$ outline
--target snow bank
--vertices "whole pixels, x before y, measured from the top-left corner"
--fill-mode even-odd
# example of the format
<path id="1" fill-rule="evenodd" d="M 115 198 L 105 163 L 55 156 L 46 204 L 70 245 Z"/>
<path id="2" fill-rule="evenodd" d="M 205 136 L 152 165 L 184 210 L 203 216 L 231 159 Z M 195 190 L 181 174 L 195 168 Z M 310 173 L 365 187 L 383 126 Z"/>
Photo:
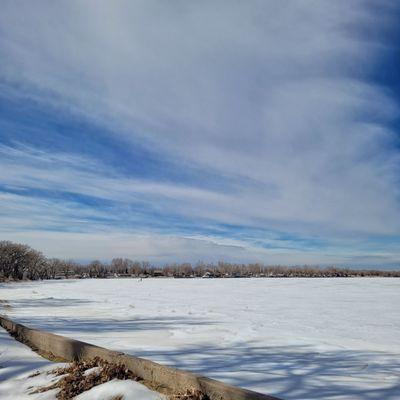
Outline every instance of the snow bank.
<path id="1" fill-rule="evenodd" d="M 45 373 L 62 364 L 56 364 L 46 360 L 41 357 L 24 345 L 13 339 L 5 330 L 0 327 L 0 399 L 5 400 L 54 400 L 56 392 L 54 390 L 47 392 L 35 394 L 28 394 L 36 388 L 49 385 L 54 377 Z"/>
<path id="2" fill-rule="evenodd" d="M 166 397 L 149 389 L 143 385 L 137 382 L 128 380 L 113 380 L 98 386 L 96 386 L 89 390 L 75 397 L 75 400 L 108 400 L 117 395 L 122 395 L 124 400 L 134 399 L 143 400 L 164 400 Z"/>

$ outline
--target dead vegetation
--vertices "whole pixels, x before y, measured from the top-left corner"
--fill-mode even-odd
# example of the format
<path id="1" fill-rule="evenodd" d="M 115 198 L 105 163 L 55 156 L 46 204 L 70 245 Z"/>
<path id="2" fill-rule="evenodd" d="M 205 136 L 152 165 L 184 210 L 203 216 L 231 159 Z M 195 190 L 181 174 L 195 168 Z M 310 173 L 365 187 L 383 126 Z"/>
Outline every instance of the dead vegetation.
<path id="1" fill-rule="evenodd" d="M 105 383 L 114 379 L 126 380 L 127 379 L 139 380 L 121 363 L 110 363 L 97 357 L 92 360 L 88 361 L 73 362 L 65 367 L 56 368 L 48 373 L 61 377 L 59 380 L 51 385 L 37 389 L 33 393 L 39 393 L 54 389 L 60 389 L 56 396 L 60 400 L 70 400 L 81 393 L 90 389 L 95 386 Z M 87 370 L 97 367 L 94 371 L 87 373 Z"/>
<path id="2" fill-rule="evenodd" d="M 155 390 L 154 385 L 141 379 L 128 370 L 124 364 L 120 363 L 111 363 L 98 357 L 88 361 L 76 361 L 64 367 L 59 367 L 47 373 L 60 377 L 57 381 L 50 385 L 36 389 L 30 394 L 45 392 L 54 389 L 60 389 L 56 395 L 57 399 L 62 400 L 71 400 L 76 396 L 94 387 L 115 379 L 124 380 L 130 379 L 138 381 L 153 390 Z M 184 393 L 177 393 L 171 394 L 169 391 L 161 390 L 169 400 L 209 400 L 209 397 L 197 390 L 188 390 Z M 123 400 L 123 396 L 117 394 L 112 400 Z M 37 374 L 32 374 L 32 376 L 37 376 Z"/>

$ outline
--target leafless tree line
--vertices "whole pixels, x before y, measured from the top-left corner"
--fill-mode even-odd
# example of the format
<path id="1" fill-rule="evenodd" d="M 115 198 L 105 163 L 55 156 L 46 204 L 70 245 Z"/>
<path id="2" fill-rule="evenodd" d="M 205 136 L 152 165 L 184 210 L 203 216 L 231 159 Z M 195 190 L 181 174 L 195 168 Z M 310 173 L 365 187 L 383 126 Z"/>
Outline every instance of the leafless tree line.
<path id="1" fill-rule="evenodd" d="M 136 277 L 164 277 L 187 278 L 199 277 L 214 278 L 257 277 L 359 277 L 367 276 L 388 277 L 400 277 L 400 271 L 370 270 L 364 270 L 332 267 L 324 268 L 305 266 L 299 267 L 269 266 L 258 263 L 246 264 L 219 262 L 215 264 L 198 262 L 195 266 L 189 263 L 167 264 L 160 268 L 144 261 L 135 261 L 125 258 L 114 258 L 109 264 L 96 260 L 86 264 L 79 264 L 69 260 L 53 259 L 46 258 L 41 252 L 33 249 L 27 245 L 15 243 L 8 241 L 0 241 L 0 280 L 24 280 L 78 278 Z"/>

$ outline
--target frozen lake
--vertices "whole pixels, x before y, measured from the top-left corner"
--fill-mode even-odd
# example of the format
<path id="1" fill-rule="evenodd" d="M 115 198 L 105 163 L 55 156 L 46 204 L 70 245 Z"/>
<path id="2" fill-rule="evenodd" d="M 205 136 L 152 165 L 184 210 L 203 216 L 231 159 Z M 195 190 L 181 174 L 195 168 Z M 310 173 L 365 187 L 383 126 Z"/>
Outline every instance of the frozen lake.
<path id="1" fill-rule="evenodd" d="M 328 279 L 293 279 L 150 279 L 80 280 L 33 282 L 0 285 L 0 299 L 8 301 L 11 307 L 3 308 L 0 312 L 24 324 L 154 360 L 159 362 L 200 373 L 239 386 L 289 399 L 400 399 L 400 279 L 380 278 Z"/>

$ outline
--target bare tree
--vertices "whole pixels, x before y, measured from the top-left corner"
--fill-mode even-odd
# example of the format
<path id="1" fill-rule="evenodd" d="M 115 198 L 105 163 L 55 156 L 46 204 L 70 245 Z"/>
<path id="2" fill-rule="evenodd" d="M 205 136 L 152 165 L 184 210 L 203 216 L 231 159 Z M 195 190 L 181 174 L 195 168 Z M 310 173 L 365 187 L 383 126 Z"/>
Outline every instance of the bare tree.
<path id="1" fill-rule="evenodd" d="M 89 264 L 88 269 L 89 277 L 94 278 L 103 278 L 107 276 L 107 270 L 106 266 L 99 261 L 95 260 Z"/>
<path id="2" fill-rule="evenodd" d="M 18 280 L 24 279 L 24 275 L 29 279 L 40 279 L 43 275 L 43 271 L 46 265 L 46 259 L 41 253 L 33 249 L 27 245 L 15 243 L 8 241 L 0 241 L 0 273 L 6 278 Z"/>

